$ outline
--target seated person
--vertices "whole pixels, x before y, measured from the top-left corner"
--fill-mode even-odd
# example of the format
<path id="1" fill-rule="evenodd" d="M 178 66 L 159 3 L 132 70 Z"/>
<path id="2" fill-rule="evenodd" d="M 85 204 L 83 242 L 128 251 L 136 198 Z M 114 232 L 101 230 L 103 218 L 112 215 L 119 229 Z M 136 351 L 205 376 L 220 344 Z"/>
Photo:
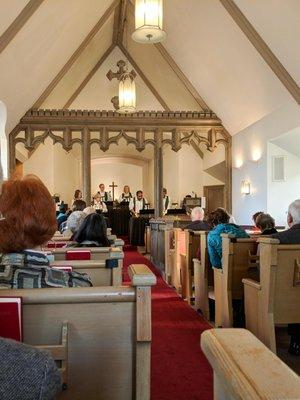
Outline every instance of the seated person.
<path id="1" fill-rule="evenodd" d="M 57 227 L 59 231 L 61 227 L 61 224 L 65 222 L 66 221 L 68 217 L 67 212 L 67 208 L 63 201 L 59 207 L 59 212 L 57 216 Z"/>
<path id="2" fill-rule="evenodd" d="M 84 200 L 80 199 L 73 201 L 72 211 L 83 211 L 86 207 L 86 202 Z"/>
<path id="3" fill-rule="evenodd" d="M 67 229 L 72 232 L 72 235 L 71 240 L 74 240 L 74 237 L 75 235 L 78 231 L 82 223 L 86 217 L 87 215 L 82 211 L 75 211 L 68 217 L 67 224 Z"/>
<path id="4" fill-rule="evenodd" d="M 140 212 L 140 210 L 142 210 L 146 209 L 146 205 L 148 202 L 146 198 L 144 198 L 144 195 L 142 190 L 138 190 L 136 193 L 136 197 L 131 198 L 129 205 L 129 208 L 132 213 L 133 214 L 137 216 Z"/>
<path id="5" fill-rule="evenodd" d="M 259 227 L 258 229 L 256 222 L 257 217 L 261 214 L 263 214 L 263 212 L 262 211 L 258 211 L 260 212 L 255 212 L 257 213 L 253 214 L 252 218 L 254 225 L 253 230 L 255 231 L 259 231 Z"/>
<path id="6" fill-rule="evenodd" d="M 130 187 L 127 185 L 125 185 L 123 189 L 123 192 L 119 199 L 119 203 L 126 202 L 124 203 L 129 203 L 133 196 L 132 195 L 130 191 Z"/>
<path id="7" fill-rule="evenodd" d="M 90 207 L 86 207 L 83 211 L 86 215 L 93 214 L 91 213 L 96 213 L 96 211 L 94 207 L 92 206 L 88 206 Z"/>
<path id="8" fill-rule="evenodd" d="M 75 247 L 110 247 L 111 244 L 107 237 L 107 225 L 104 216 L 100 214 L 96 213 L 92 213 L 87 216 L 84 220 L 74 238 L 76 242 Z"/>
<path id="9" fill-rule="evenodd" d="M 258 213 L 260 214 L 256 217 L 255 224 L 256 222 L 256 227 L 261 231 L 261 235 L 267 236 L 265 235 L 271 235 L 277 233 L 277 231 L 275 228 L 275 221 L 271 216 L 271 215 L 263 213 Z"/>
<path id="10" fill-rule="evenodd" d="M 291 203 L 288 209 L 287 222 L 289 229 L 272 235 L 272 238 L 278 239 L 281 244 L 300 244 L 300 198 Z M 288 324 L 288 332 L 291 338 L 289 349 L 289 353 L 299 356 L 300 354 L 300 324 Z"/>
<path id="11" fill-rule="evenodd" d="M 187 229 L 194 231 L 207 231 L 211 229 L 211 228 L 208 223 L 204 221 L 204 210 L 200 207 L 196 207 L 192 209 L 191 213 L 191 217 L 192 223 L 186 226 L 186 230 Z"/>
<path id="12" fill-rule="evenodd" d="M 249 238 L 248 234 L 241 228 L 235 224 L 229 223 L 230 216 L 224 208 L 219 208 L 210 214 L 209 218 L 209 222 L 213 228 L 208 234 L 208 244 L 207 242 L 209 256 L 210 260 L 212 266 L 216 268 L 222 268 L 222 240 L 221 233 L 233 234 L 238 238 Z"/>
<path id="13" fill-rule="evenodd" d="M 41 246 L 45 245 L 53 236 L 56 230 L 57 224 L 55 213 L 55 205 L 49 192 L 42 182 L 36 177 L 31 175 L 19 180 L 12 179 L 2 184 L 2 192 L 0 196 L 0 213 L 2 217 L 0 221 L 0 289 L 23 289 L 59 287 L 92 286 L 90 279 L 87 275 L 74 272 L 68 272 L 52 269 L 45 253 L 41 251 Z"/>
<path id="14" fill-rule="evenodd" d="M 27 345 L 8 339 L 0 338 L 0 356 L 1 360 L 0 367 L 0 396 L 1 400 L 31 400 L 35 399 L 52 400 L 61 390 L 61 375 L 54 361 L 49 353 Z"/>
<path id="15" fill-rule="evenodd" d="M 102 199 L 100 194 L 98 193 L 94 196 L 93 203 L 93 208 L 97 211 L 107 212 L 107 207 L 105 203 Z"/>

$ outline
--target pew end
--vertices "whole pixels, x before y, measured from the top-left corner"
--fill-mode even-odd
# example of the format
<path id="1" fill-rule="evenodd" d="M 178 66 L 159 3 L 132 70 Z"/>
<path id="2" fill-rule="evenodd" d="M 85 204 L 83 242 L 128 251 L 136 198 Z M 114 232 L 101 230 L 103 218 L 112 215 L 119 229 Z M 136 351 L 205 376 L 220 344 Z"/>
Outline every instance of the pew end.
<path id="1" fill-rule="evenodd" d="M 300 380 L 297 374 L 295 373 L 250 332 L 244 329 L 238 329 L 229 328 L 225 329 L 213 329 L 205 331 L 201 336 L 201 347 L 213 369 L 214 375 L 214 400 L 238 400 L 243 399 L 247 400 L 278 399 L 296 399 L 300 398 Z"/>

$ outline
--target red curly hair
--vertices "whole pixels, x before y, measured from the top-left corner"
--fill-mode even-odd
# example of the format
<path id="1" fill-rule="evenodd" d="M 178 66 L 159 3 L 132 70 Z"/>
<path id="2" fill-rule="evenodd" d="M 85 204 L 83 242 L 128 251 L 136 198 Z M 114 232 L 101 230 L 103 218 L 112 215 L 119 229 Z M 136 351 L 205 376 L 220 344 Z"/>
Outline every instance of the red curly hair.
<path id="1" fill-rule="evenodd" d="M 20 252 L 26 249 L 31 249 L 44 244 L 51 239 L 57 228 L 57 223 L 54 202 L 48 190 L 38 177 L 33 175 L 29 175 L 21 179 L 11 179 L 3 183 L 0 198 L 0 211 L 4 219 L 0 219 L 0 253 Z"/>

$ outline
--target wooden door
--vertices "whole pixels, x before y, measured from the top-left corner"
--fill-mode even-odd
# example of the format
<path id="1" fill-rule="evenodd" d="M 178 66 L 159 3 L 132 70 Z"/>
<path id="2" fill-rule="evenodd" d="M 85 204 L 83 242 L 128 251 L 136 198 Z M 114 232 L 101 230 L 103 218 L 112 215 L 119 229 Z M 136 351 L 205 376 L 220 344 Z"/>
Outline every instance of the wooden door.
<path id="1" fill-rule="evenodd" d="M 204 196 L 206 199 L 206 206 L 205 210 L 207 214 L 215 210 L 216 208 L 225 206 L 225 196 L 224 198 L 225 192 L 225 185 L 215 185 L 211 186 L 205 186 L 204 189 Z"/>

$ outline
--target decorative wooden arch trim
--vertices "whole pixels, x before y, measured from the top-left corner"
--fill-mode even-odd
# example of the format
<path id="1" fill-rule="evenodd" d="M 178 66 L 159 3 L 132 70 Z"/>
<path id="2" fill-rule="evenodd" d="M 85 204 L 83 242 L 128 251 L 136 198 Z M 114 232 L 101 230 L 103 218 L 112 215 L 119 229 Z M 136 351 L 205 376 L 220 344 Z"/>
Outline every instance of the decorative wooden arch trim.
<path id="1" fill-rule="evenodd" d="M 179 151 L 184 144 L 196 143 L 199 149 L 204 144 L 209 152 L 214 152 L 219 145 L 224 145 L 225 149 L 227 171 L 226 198 L 226 206 L 231 210 L 231 137 L 223 126 L 221 120 L 211 111 L 182 112 L 160 111 L 140 111 L 126 116 L 113 111 L 64 110 L 39 110 L 33 109 L 28 111 L 9 136 L 10 155 L 10 172 L 13 173 L 15 166 L 15 152 L 17 143 L 23 143 L 27 150 L 33 151 L 50 136 L 54 143 L 60 143 L 66 151 L 70 151 L 75 143 L 80 144 L 82 148 L 83 186 L 86 199 L 90 198 L 90 161 L 91 145 L 97 143 L 102 151 L 107 151 L 112 144 L 118 144 L 121 139 L 125 139 L 128 144 L 133 144 L 138 151 L 142 152 L 148 144 L 154 146 L 155 157 L 159 157 L 163 146 L 169 145 L 175 152 Z M 157 188 L 157 198 L 161 191 Z M 157 206 L 161 201 L 157 200 Z M 163 173 L 158 171 L 158 175 Z"/>

